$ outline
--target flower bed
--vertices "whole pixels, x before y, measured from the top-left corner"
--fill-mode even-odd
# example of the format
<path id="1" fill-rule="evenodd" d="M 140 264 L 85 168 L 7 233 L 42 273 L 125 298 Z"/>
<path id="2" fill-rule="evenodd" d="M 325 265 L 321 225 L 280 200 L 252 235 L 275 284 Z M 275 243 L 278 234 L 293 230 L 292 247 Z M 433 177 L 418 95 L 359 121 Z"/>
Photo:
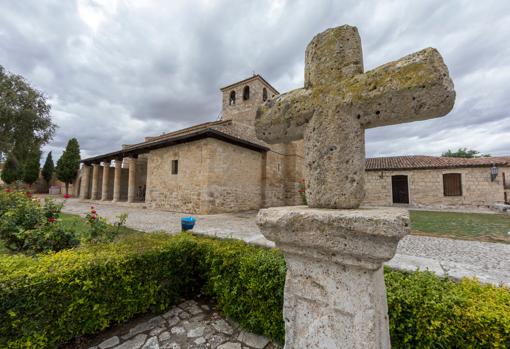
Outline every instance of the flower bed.
<path id="1" fill-rule="evenodd" d="M 190 297 L 201 292 L 215 298 L 220 309 L 250 331 L 257 332 L 281 342 L 284 336 L 282 312 L 285 263 L 280 251 L 251 246 L 239 241 L 219 240 L 182 233 L 176 237 L 163 234 L 132 234 L 124 236 L 117 242 L 91 245 L 35 257 L 21 256 L 0 256 L 0 347 L 54 347 L 77 336 L 95 332 L 149 310 L 163 310 L 183 297 Z M 408 273 L 386 270 L 391 337 L 393 346 L 400 348 L 510 348 L 510 292 L 507 288 L 481 284 L 472 280 L 465 280 L 459 283 L 437 277 L 430 273 Z"/>

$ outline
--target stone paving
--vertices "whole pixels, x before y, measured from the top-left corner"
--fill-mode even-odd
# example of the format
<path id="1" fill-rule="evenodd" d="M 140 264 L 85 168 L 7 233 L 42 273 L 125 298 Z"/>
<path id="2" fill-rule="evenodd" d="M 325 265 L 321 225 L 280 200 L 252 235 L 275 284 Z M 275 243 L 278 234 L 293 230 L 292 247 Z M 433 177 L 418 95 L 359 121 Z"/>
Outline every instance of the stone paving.
<path id="1" fill-rule="evenodd" d="M 510 244 L 480 242 L 421 236 L 407 236 L 399 242 L 396 256 L 386 264 L 392 267 L 404 270 L 429 270 L 441 276 L 447 275 L 454 278 L 460 278 L 466 276 L 474 276 L 484 282 L 497 284 L 504 283 L 510 287 Z M 110 220 L 114 220 L 116 216 L 124 212 L 128 213 L 127 225 L 135 229 L 149 232 L 158 230 L 173 233 L 180 231 L 180 219 L 188 214 L 148 209 L 144 209 L 142 205 L 135 207 L 126 207 L 100 202 L 81 202 L 76 199 L 71 199 L 66 202 L 63 212 L 85 215 L 91 205 L 95 206 L 99 214 Z M 239 213 L 210 215 L 193 215 L 197 220 L 193 233 L 227 238 L 235 238 L 251 243 L 272 247 L 273 243 L 264 238 L 255 222 L 256 211 Z"/>
<path id="2" fill-rule="evenodd" d="M 244 331 L 235 322 L 222 318 L 208 303 L 188 300 L 172 308 L 163 314 L 135 324 L 131 327 L 111 334 L 105 338 L 100 334 L 88 340 L 89 344 L 94 344 L 88 349 L 203 349 L 271 349 L 278 348 L 265 337 Z"/>

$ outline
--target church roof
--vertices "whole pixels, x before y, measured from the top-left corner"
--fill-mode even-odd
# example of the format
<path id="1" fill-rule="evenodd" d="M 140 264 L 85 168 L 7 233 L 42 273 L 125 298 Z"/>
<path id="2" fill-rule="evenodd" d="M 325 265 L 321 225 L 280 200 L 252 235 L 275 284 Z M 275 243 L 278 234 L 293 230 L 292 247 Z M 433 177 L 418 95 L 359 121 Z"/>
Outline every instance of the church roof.
<path id="1" fill-rule="evenodd" d="M 219 89 L 222 91 L 233 88 L 234 87 L 239 85 L 248 83 L 254 80 L 260 80 L 264 83 L 263 84 L 270 88 L 275 94 L 279 94 L 278 90 L 277 90 L 259 74 L 255 74 L 255 75 L 245 79 L 226 86 Z"/>
<path id="2" fill-rule="evenodd" d="M 510 166 L 510 156 L 492 157 L 466 158 L 429 156 L 417 155 L 411 155 L 407 156 L 381 157 L 366 159 L 366 171 L 396 170 L 432 169 L 450 168 L 479 167 L 490 167 L 494 165 L 499 166 Z"/>
<path id="3" fill-rule="evenodd" d="M 236 123 L 231 120 L 208 122 L 154 137 L 147 137 L 145 141 L 140 143 L 123 146 L 121 150 L 92 157 L 81 160 L 82 163 L 88 163 L 97 162 L 135 155 L 149 152 L 151 150 L 162 148 L 206 138 L 213 138 L 253 150 L 262 152 L 270 150 L 267 144 L 254 137 L 250 136 L 246 129 L 246 126 Z"/>

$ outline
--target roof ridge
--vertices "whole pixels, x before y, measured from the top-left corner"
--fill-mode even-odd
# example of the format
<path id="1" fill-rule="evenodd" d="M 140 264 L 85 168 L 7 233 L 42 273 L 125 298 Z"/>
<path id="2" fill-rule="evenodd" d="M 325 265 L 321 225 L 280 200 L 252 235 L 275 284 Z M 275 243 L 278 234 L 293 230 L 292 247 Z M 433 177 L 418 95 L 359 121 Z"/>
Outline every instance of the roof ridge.
<path id="1" fill-rule="evenodd" d="M 256 74 L 252 76 L 234 83 L 228 85 L 220 88 L 220 91 L 227 89 L 240 84 L 246 83 L 251 80 L 254 79 L 258 78 L 260 79 L 277 94 L 280 94 L 280 92 L 266 80 L 259 74 Z"/>

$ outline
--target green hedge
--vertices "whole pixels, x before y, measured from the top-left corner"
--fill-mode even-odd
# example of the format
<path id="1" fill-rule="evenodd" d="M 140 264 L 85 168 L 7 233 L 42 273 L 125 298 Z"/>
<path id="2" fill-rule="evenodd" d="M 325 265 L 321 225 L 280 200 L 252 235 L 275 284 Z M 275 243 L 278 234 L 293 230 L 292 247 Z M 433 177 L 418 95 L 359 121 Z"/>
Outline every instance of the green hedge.
<path id="1" fill-rule="evenodd" d="M 264 334 L 282 343 L 284 336 L 282 313 L 285 262 L 279 251 L 250 246 L 238 241 L 223 241 L 184 234 L 171 237 L 164 234 L 136 234 L 124 237 L 117 243 L 86 247 L 46 255 L 35 259 L 23 256 L 0 257 L 0 347 L 54 347 L 79 335 L 96 332 L 108 326 L 149 310 L 162 310 L 179 300 L 202 292 L 216 298 L 220 310 L 238 321 L 245 329 Z M 393 348 L 510 348 L 510 292 L 507 288 L 484 285 L 472 280 L 465 280 L 459 283 L 437 277 L 430 273 L 408 273 L 386 270 L 391 337 Z"/>

